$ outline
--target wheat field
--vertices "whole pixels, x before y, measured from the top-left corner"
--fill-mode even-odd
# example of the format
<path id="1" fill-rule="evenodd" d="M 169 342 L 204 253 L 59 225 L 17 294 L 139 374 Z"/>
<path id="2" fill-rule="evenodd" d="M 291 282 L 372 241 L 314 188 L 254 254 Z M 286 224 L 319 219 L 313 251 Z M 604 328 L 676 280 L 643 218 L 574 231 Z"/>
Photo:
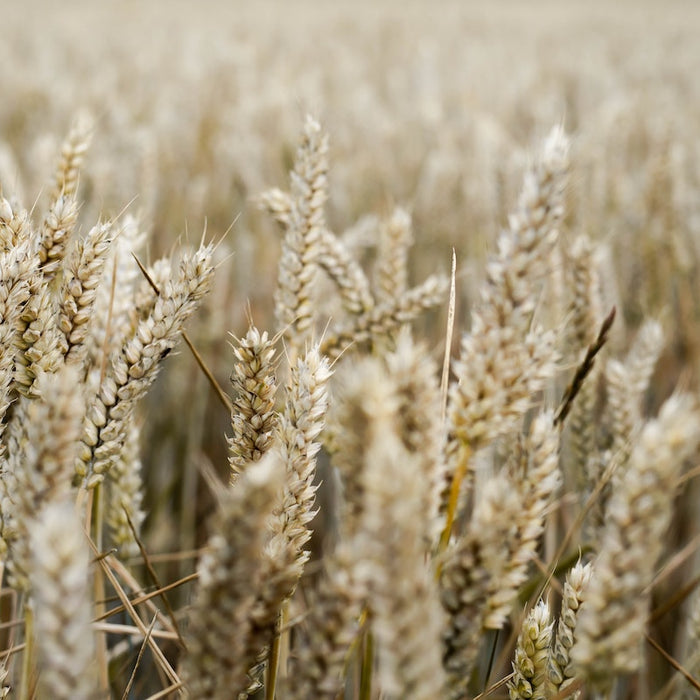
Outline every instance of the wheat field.
<path id="1" fill-rule="evenodd" d="M 0 4 L 0 682 L 1 698 L 456 700 L 470 698 L 582 698 L 655 700 L 700 697 L 700 396 L 700 5 L 690 0 L 478 2 L 289 2 L 31 0 Z"/>

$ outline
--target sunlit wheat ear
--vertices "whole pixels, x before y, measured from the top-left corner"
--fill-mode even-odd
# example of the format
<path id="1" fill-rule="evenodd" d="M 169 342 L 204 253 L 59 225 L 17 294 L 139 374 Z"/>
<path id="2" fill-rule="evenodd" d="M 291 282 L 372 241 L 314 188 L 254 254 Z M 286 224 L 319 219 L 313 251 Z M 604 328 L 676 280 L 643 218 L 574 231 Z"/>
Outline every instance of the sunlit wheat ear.
<path id="1" fill-rule="evenodd" d="M 383 401 L 393 400 L 394 386 L 384 365 L 372 358 L 364 358 L 341 367 L 337 376 L 337 387 L 334 391 L 334 399 L 329 410 L 329 436 L 327 448 L 331 455 L 332 464 L 338 471 L 341 482 L 341 516 L 340 520 L 341 536 L 348 540 L 358 533 L 366 506 L 365 479 L 366 455 L 375 418 L 374 413 L 375 407 Z"/>
<path id="2" fill-rule="evenodd" d="M 36 514 L 48 501 L 61 499 L 69 493 L 73 468 L 85 407 L 80 378 L 76 368 L 65 366 L 54 374 L 42 374 L 37 381 L 37 399 L 22 397 L 19 401 L 8 430 L 8 443 L 7 460 L 2 475 L 5 496 L 2 507 L 3 537 L 10 548 L 10 581 L 14 587 L 27 591 L 31 582 L 27 577 L 29 555 L 28 551 L 30 528 Z"/>
<path id="3" fill-rule="evenodd" d="M 362 526 L 365 537 L 357 542 L 365 554 L 368 598 L 378 648 L 380 686 L 389 697 L 422 699 L 436 698 L 444 684 L 440 656 L 440 639 L 443 617 L 433 570 L 425 555 L 425 491 L 430 488 L 429 480 L 420 464 L 420 457 L 408 451 L 397 433 L 399 404 L 396 397 L 374 406 L 374 421 L 367 450 L 364 474 L 366 505 Z"/>
<path id="4" fill-rule="evenodd" d="M 621 463 L 626 460 L 630 452 L 633 435 L 641 428 L 642 414 L 642 401 L 647 390 L 655 367 L 664 345 L 664 335 L 661 325 L 651 318 L 642 325 L 627 356 L 623 362 L 612 360 L 608 362 L 606 369 L 606 388 L 607 392 L 606 423 L 609 427 L 611 435 L 611 449 L 615 455 L 620 455 Z"/>
<path id="5" fill-rule="evenodd" d="M 91 142 L 94 128 L 92 117 L 86 113 L 81 113 L 76 119 L 61 147 L 60 156 L 54 172 L 54 184 L 51 194 L 52 203 L 57 201 L 60 196 L 71 198 L 77 190 L 80 169 Z"/>
<path id="6" fill-rule="evenodd" d="M 398 336 L 395 350 L 386 356 L 387 370 L 395 386 L 397 405 L 397 431 L 404 447 L 416 460 L 424 486 L 422 518 L 425 525 L 426 542 L 435 543 L 443 523 L 440 517 L 440 494 L 444 487 L 444 428 L 441 415 L 441 400 L 437 368 L 426 347 L 412 339 L 410 332 L 406 327 Z"/>
<path id="7" fill-rule="evenodd" d="M 367 314 L 373 307 L 375 303 L 370 290 L 369 282 L 363 270 L 343 242 L 328 230 L 323 229 L 320 239 L 320 252 L 318 260 L 319 266 L 323 271 L 337 286 L 343 308 L 349 313 L 355 315 Z"/>
<path id="8" fill-rule="evenodd" d="M 106 223 L 93 227 L 84 239 L 77 241 L 65 262 L 59 290 L 58 326 L 62 334 L 61 347 L 67 363 L 83 364 L 87 353 L 86 343 L 90 322 L 94 315 L 94 306 L 114 233 L 112 224 Z"/>
<path id="9" fill-rule="evenodd" d="M 217 513 L 211 525 L 211 534 L 204 554 L 198 566 L 199 577 L 189 617 L 190 621 L 187 633 L 188 651 L 183 664 L 183 674 L 192 697 L 225 700 L 234 698 L 248 686 L 247 671 L 255 662 L 256 651 L 251 651 L 250 639 L 252 614 L 260 588 L 265 585 L 262 552 L 266 533 L 265 520 L 269 515 L 278 491 L 283 468 L 276 455 L 272 453 L 245 470 L 234 486 L 228 488 L 221 498 Z"/>
<path id="10" fill-rule="evenodd" d="M 305 635 L 301 642 L 296 642 L 293 651 L 289 676 L 290 696 L 293 700 L 305 700 L 309 698 L 323 698 L 327 700 L 334 700 L 342 690 L 345 682 L 344 673 L 351 647 L 359 632 L 359 621 L 365 600 L 365 590 L 360 574 L 363 563 L 363 555 L 352 539 L 351 542 L 341 541 L 331 555 L 325 558 L 324 572 L 317 589 L 304 592 L 308 607 L 308 611 L 303 624 Z M 302 636 L 301 631 L 296 639 Z"/>
<path id="11" fill-rule="evenodd" d="M 14 387 L 21 395 L 31 398 L 36 398 L 40 394 L 35 382 L 41 374 L 55 372 L 63 361 L 63 354 L 61 342 L 62 336 L 58 327 L 58 309 L 54 295 L 49 287 L 43 286 L 34 292 L 25 306 L 21 317 L 20 334 L 16 336 Z"/>
<path id="12" fill-rule="evenodd" d="M 69 196 L 59 195 L 51 204 L 41 226 L 41 242 L 38 252 L 40 267 L 46 280 L 52 279 L 60 266 L 66 252 L 67 245 L 75 227 L 78 216 L 78 204 L 75 196 Z"/>
<path id="13" fill-rule="evenodd" d="M 127 428 L 124 445 L 107 476 L 107 499 L 104 518 L 110 530 L 111 541 L 118 548 L 120 555 L 124 557 L 138 555 L 138 549 L 134 534 L 140 535 L 141 526 L 146 515 L 142 507 L 143 497 L 142 464 L 140 458 L 140 424 L 136 421 L 132 421 Z"/>
<path id="14" fill-rule="evenodd" d="M 327 385 L 331 372 L 328 361 L 314 347 L 296 361 L 290 371 L 284 408 L 278 419 L 274 439 L 274 444 L 268 452 L 282 463 L 284 474 L 268 525 L 268 535 L 263 554 L 263 578 L 252 613 L 253 630 L 248 651 L 254 659 L 270 642 L 281 606 L 294 592 L 310 555 L 306 547 L 311 536 L 309 524 L 315 514 L 314 504 L 317 487 L 314 483 L 317 454 L 320 448 L 319 436 L 324 426 L 328 402 Z"/>
<path id="15" fill-rule="evenodd" d="M 314 280 L 317 273 L 321 233 L 325 226 L 323 209 L 327 196 L 328 140 L 317 122 L 310 117 L 306 120 L 302 142 L 297 152 L 294 168 L 291 174 L 291 208 L 289 214 L 289 223 L 283 239 L 278 275 L 278 284 L 275 296 L 275 311 L 279 327 L 285 329 L 285 335 L 293 354 L 301 351 L 311 341 L 314 321 L 314 301 L 313 296 Z"/>
<path id="16" fill-rule="evenodd" d="M 551 644 L 553 624 L 548 606 L 545 602 L 541 601 L 528 613 L 518 637 L 513 664 L 513 677 L 508 683 L 509 697 L 513 700 L 529 699 L 542 700 L 546 697 L 547 663 Z"/>
<path id="17" fill-rule="evenodd" d="M 540 538 L 545 528 L 545 519 L 557 495 L 561 482 L 561 476 L 558 464 L 559 433 L 553 422 L 553 413 L 546 411 L 534 419 L 527 437 L 523 440 L 508 466 L 509 489 L 518 494 L 521 501 L 521 508 L 513 515 L 515 530 L 512 537 L 504 540 L 502 546 L 508 550 L 508 564 L 500 576 L 493 578 L 484 624 L 486 628 L 499 629 L 504 625 L 511 611 L 521 585 L 526 581 L 531 562 L 536 553 Z"/>
<path id="18" fill-rule="evenodd" d="M 380 235 L 375 272 L 375 282 L 376 296 L 378 303 L 388 302 L 403 295 L 408 290 L 408 254 L 413 241 L 412 223 L 410 215 L 405 209 L 397 207 L 386 222 L 380 228 Z"/>
<path id="19" fill-rule="evenodd" d="M 27 211 L 13 205 L 5 198 L 0 195 L 0 252 L 6 251 L 12 249 L 27 238 L 30 226 Z"/>
<path id="20" fill-rule="evenodd" d="M 363 270 L 343 241 L 326 228 L 320 230 L 318 265 L 337 286 L 343 306 L 350 314 L 361 314 L 370 310 L 374 304 L 367 278 Z M 261 194 L 260 203 L 286 230 L 291 224 L 291 214 L 293 207 L 293 201 L 291 195 L 277 188 L 273 188 Z"/>
<path id="21" fill-rule="evenodd" d="M 282 498 L 275 507 L 271 521 L 272 537 L 268 545 L 268 554 L 273 555 L 282 555 L 282 560 L 287 562 L 287 575 L 292 583 L 290 593 L 301 574 L 309 555 L 305 548 L 311 535 L 308 525 L 315 514 L 314 505 L 317 486 L 313 484 L 316 464 L 316 456 L 320 448 L 319 436 L 324 425 L 328 404 L 327 384 L 331 374 L 328 361 L 320 355 L 317 348 L 313 348 L 291 368 L 284 409 L 278 420 L 275 439 L 277 451 L 286 468 Z"/>
<path id="22" fill-rule="evenodd" d="M 321 346 L 322 351 L 335 359 L 349 347 L 359 347 L 370 342 L 381 341 L 405 324 L 410 324 L 424 312 L 434 308 L 444 301 L 449 285 L 448 279 L 440 275 L 434 275 L 429 277 L 421 284 L 409 290 L 400 297 L 375 306 L 370 311 L 333 326 L 324 336 Z"/>
<path id="23" fill-rule="evenodd" d="M 173 277 L 163 285 L 147 316 L 139 321 L 123 347 L 112 352 L 109 358 L 108 370 L 95 396 L 89 404 L 76 467 L 77 478 L 89 487 L 96 485 L 110 468 L 123 446 L 128 422 L 138 401 L 143 397 L 159 372 L 162 362 L 179 340 L 183 325 L 210 289 L 213 276 L 211 261 L 212 247 L 203 245 L 196 251 L 189 251 L 184 254 Z"/>
<path id="24" fill-rule="evenodd" d="M 92 612 L 89 578 L 89 554 L 82 524 L 70 499 L 47 503 L 33 518 L 29 533 L 31 544 L 31 560 L 32 604 L 34 609 L 36 640 L 40 661 L 39 685 L 46 697 L 89 700 L 97 696 L 94 634 L 91 628 Z"/>
<path id="25" fill-rule="evenodd" d="M 149 286 L 143 292 L 148 294 L 149 309 L 155 301 L 155 293 L 139 269 L 134 256 L 141 256 L 146 237 L 139 220 L 129 215 L 125 215 L 118 234 L 109 247 L 107 257 L 102 274 L 102 282 L 98 286 L 93 308 L 93 318 L 89 323 L 87 343 L 88 348 L 87 352 L 93 367 L 101 367 L 104 355 L 110 353 L 124 344 L 126 338 L 130 336 L 137 321 L 140 302 L 136 297 L 136 290 L 141 283 Z M 170 276 L 170 268 L 167 276 L 155 274 L 153 268 L 149 268 L 149 273 L 159 290 Z"/>
<path id="26" fill-rule="evenodd" d="M 29 282 L 35 273 L 37 263 L 29 241 L 26 241 L 0 253 L 0 436 L 1 438 L 6 428 L 5 416 L 13 398 L 11 388 L 14 376 L 14 358 L 24 305 L 30 296 Z M 0 445 L 0 457 L 3 449 Z"/>
<path id="27" fill-rule="evenodd" d="M 556 370 L 555 336 L 532 326 L 532 318 L 551 259 L 552 251 L 564 211 L 564 191 L 568 166 L 568 142 L 560 129 L 554 129 L 545 143 L 538 164 L 526 175 L 516 212 L 510 217 L 509 226 L 499 237 L 498 250 L 487 266 L 487 279 L 482 288 L 480 304 L 473 313 L 471 332 L 463 337 L 460 356 L 454 367 L 458 381 L 450 388 L 449 417 L 454 439 L 473 450 L 514 428 L 546 381 Z"/>
<path id="28" fill-rule="evenodd" d="M 487 480 L 480 490 L 474 511 L 465 532 L 446 553 L 440 579 L 441 603 L 448 617 L 443 633 L 443 665 L 447 673 L 446 696 L 454 700 L 469 697 L 467 687 L 481 644 L 489 596 L 510 565 L 509 552 L 502 544 L 512 539 L 517 532 L 514 520 L 521 507 L 520 497 L 512 488 L 504 473 Z"/>
<path id="29" fill-rule="evenodd" d="M 616 465 L 611 482 L 606 485 L 587 513 L 584 530 L 585 543 L 597 551 L 600 545 L 600 539 L 605 522 L 605 513 L 611 490 L 625 472 L 631 449 L 643 424 L 642 404 L 655 366 L 664 345 L 664 336 L 660 324 L 654 320 L 647 320 L 638 332 L 632 347 L 624 361 L 609 359 L 606 363 L 604 373 L 606 396 L 606 405 L 601 423 L 607 431 L 605 447 L 606 451 L 602 454 L 592 451 L 587 462 L 588 469 L 586 486 L 581 497 L 586 498 L 598 487 L 606 468 L 606 462 L 612 459 Z"/>
<path id="30" fill-rule="evenodd" d="M 556 628 L 556 638 L 554 643 L 551 647 L 548 663 L 548 689 L 549 697 L 554 696 L 564 690 L 574 682 L 576 675 L 571 663 L 570 652 L 575 640 L 577 620 L 581 607 L 585 599 L 586 589 L 592 573 L 592 567 L 590 563 L 584 566 L 580 561 L 566 574 L 561 610 Z"/>
<path id="31" fill-rule="evenodd" d="M 577 672 L 587 679 L 593 688 L 608 688 L 617 674 L 631 673 L 639 669 L 642 660 L 641 647 L 646 626 L 650 596 L 649 590 L 664 543 L 664 538 L 670 519 L 675 487 L 683 461 L 695 450 L 700 439 L 700 419 L 694 400 L 688 395 L 674 395 L 664 403 L 658 417 L 645 425 L 634 444 L 625 472 L 616 483 L 607 508 L 606 525 L 602 533 L 600 550 L 586 594 L 586 602 L 578 619 L 576 640 L 570 654 Z"/>
<path id="32" fill-rule="evenodd" d="M 231 478 L 233 482 L 249 463 L 256 461 L 270 448 L 277 419 L 275 408 L 275 397 L 277 388 L 274 340 L 269 339 L 267 332 L 260 333 L 257 328 L 251 327 L 243 339 L 234 339 L 233 350 L 235 358 L 234 368 L 230 378 L 233 390 L 232 435 L 228 438 Z"/>

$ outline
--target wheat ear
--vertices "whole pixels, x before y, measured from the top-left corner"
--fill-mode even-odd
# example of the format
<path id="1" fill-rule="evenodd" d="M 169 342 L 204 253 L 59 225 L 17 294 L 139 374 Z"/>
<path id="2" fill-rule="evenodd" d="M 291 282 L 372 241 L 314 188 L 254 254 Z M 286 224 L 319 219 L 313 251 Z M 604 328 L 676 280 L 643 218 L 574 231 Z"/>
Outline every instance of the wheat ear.
<path id="1" fill-rule="evenodd" d="M 69 493 L 72 473 L 85 407 L 80 388 L 80 377 L 75 368 L 64 365 L 56 374 L 42 374 L 37 381 L 37 399 L 20 398 L 8 431 L 7 460 L 2 471 L 3 488 L 8 497 L 3 501 L 3 537 L 10 546 L 10 581 L 17 589 L 28 590 L 30 582 L 26 575 L 29 570 L 29 544 L 30 526 L 36 513 L 49 501 L 60 500 Z"/>
<path id="2" fill-rule="evenodd" d="M 365 590 L 361 580 L 362 556 L 354 542 L 341 541 L 331 555 L 327 557 L 323 576 L 317 589 L 306 592 L 308 611 L 305 621 L 306 640 L 294 644 L 289 677 L 289 696 L 294 700 L 304 700 L 311 698 L 334 700 L 343 689 L 344 674 L 351 648 L 360 630 L 359 622 L 365 600 Z"/>
<path id="3" fill-rule="evenodd" d="M 251 619 L 259 588 L 265 584 L 262 553 L 265 535 L 265 523 L 276 497 L 282 467 L 276 454 L 272 453 L 264 459 L 250 466 L 221 498 L 206 550 L 198 566 L 199 580 L 190 613 L 190 623 L 187 635 L 188 652 L 184 661 L 183 673 L 192 697 L 213 700 L 236 698 L 248 685 L 247 671 L 256 658 L 250 647 Z"/>
<path id="4" fill-rule="evenodd" d="M 508 683 L 509 696 L 511 700 L 543 700 L 546 696 L 547 662 L 549 654 L 552 635 L 553 624 L 548 606 L 544 601 L 540 601 L 528 614 L 524 621 L 518 637 L 513 664 L 513 677 Z"/>
<path id="5" fill-rule="evenodd" d="M 30 228 L 28 215 L 26 211 L 17 207 L 13 207 L 9 200 L 0 195 L 0 251 L 7 251 L 14 247 L 27 238 L 28 229 Z"/>
<path id="6" fill-rule="evenodd" d="M 521 507 L 521 500 L 503 473 L 487 480 L 481 490 L 466 531 L 445 554 L 445 560 L 440 577 L 441 601 L 448 618 L 443 634 L 443 665 L 447 673 L 446 695 L 452 700 L 461 700 L 468 697 L 468 682 L 480 648 L 489 597 L 500 578 L 510 565 L 509 553 L 502 543 L 512 539 L 516 534 L 514 519 Z"/>
<path id="7" fill-rule="evenodd" d="M 234 392 L 232 417 L 232 436 L 228 439 L 229 451 L 229 462 L 232 482 L 244 470 L 249 463 L 259 460 L 271 445 L 277 417 L 274 409 L 277 386 L 276 376 L 274 340 L 269 339 L 267 332 L 261 334 L 255 327 L 251 327 L 244 338 L 235 340 L 233 347 L 235 362 L 231 380 Z"/>
<path id="8" fill-rule="evenodd" d="M 91 628 L 92 610 L 89 582 L 89 555 L 83 527 L 70 499 L 48 503 L 33 520 L 30 531 L 32 558 L 31 568 L 32 596 L 37 647 L 40 660 L 40 686 L 46 695 L 61 700 L 90 700 L 96 696 L 95 652 L 94 633 Z"/>
<path id="9" fill-rule="evenodd" d="M 577 627 L 577 639 L 570 653 L 577 670 L 595 688 L 608 689 L 617 674 L 635 672 L 641 665 L 641 645 L 646 625 L 650 595 L 649 589 L 663 545 L 663 538 L 670 520 L 673 496 L 682 461 L 694 451 L 700 439 L 700 419 L 693 400 L 688 395 L 673 395 L 663 405 L 658 417 L 645 425 L 633 447 L 625 473 L 615 485 L 607 510 L 607 522 L 601 537 L 601 547 L 587 591 L 586 605 L 582 608 Z"/>
<path id="10" fill-rule="evenodd" d="M 320 448 L 319 437 L 324 425 L 328 402 L 327 385 L 331 372 L 328 361 L 314 347 L 303 357 L 299 358 L 291 368 L 284 409 L 277 422 L 273 447 L 269 450 L 284 466 L 285 474 L 281 490 L 268 523 L 268 539 L 264 547 L 263 578 L 252 613 L 253 629 L 246 658 L 256 658 L 270 642 L 281 607 L 293 593 L 309 557 L 309 552 L 305 548 L 311 536 L 309 524 L 315 514 L 314 505 L 317 487 L 314 483 L 317 453 Z"/>
<path id="11" fill-rule="evenodd" d="M 367 450 L 364 477 L 367 503 L 363 519 L 363 550 L 367 557 L 367 590 L 379 655 L 379 671 L 381 687 L 391 697 L 410 697 L 419 700 L 434 698 L 444 684 L 440 660 L 440 638 L 443 622 L 434 572 L 426 562 L 425 492 L 430 488 L 429 480 L 420 462 L 420 456 L 413 454 L 403 445 L 397 429 L 400 420 L 398 396 L 393 386 L 392 396 L 374 394 L 371 398 L 373 425 Z"/>
<path id="12" fill-rule="evenodd" d="M 144 395 L 158 374 L 162 361 L 176 344 L 184 323 L 210 288 L 213 275 L 211 260 L 212 246 L 202 246 L 196 251 L 186 253 L 181 261 L 177 274 L 162 287 L 147 317 L 139 322 L 124 346 L 110 355 L 110 368 L 88 410 L 76 470 L 77 477 L 91 487 L 100 482 L 117 457 L 125 438 L 127 424 L 137 403 Z"/>
<path id="13" fill-rule="evenodd" d="M 141 432 L 139 421 L 132 421 L 127 428 L 124 445 L 107 476 L 107 498 L 104 518 L 110 529 L 111 540 L 122 556 L 131 556 L 139 553 L 135 537 L 139 535 L 145 516 L 142 506 L 143 498 L 143 483 L 141 475 L 142 464 L 139 455 L 139 444 Z"/>
<path id="14" fill-rule="evenodd" d="M 61 147 L 60 155 L 54 174 L 55 181 L 51 196 L 54 203 L 61 196 L 69 198 L 75 194 L 77 189 L 80 169 L 90 145 L 93 133 L 93 121 L 89 114 L 83 112 L 75 120 L 68 134 Z"/>
<path id="15" fill-rule="evenodd" d="M 68 257 L 64 266 L 59 292 L 59 312 L 58 325 L 63 337 L 60 342 L 67 363 L 73 362 L 82 365 L 87 353 L 86 341 L 88 336 L 89 324 L 92 317 L 98 289 L 102 280 L 102 275 L 114 234 L 111 222 L 94 226 L 84 239 L 78 241 Z"/>
<path id="16" fill-rule="evenodd" d="M 67 244 L 74 230 L 78 216 L 78 204 L 75 196 L 69 196 L 59 195 L 51 204 L 41 228 L 41 244 L 38 251 L 40 266 L 46 280 L 51 280 L 58 270 L 65 255 Z"/>
<path id="17" fill-rule="evenodd" d="M 528 569 L 533 558 L 545 527 L 545 518 L 557 494 L 561 481 L 558 461 L 559 433 L 553 422 L 553 413 L 546 411 L 534 419 L 527 436 L 521 443 L 509 465 L 508 475 L 510 483 L 509 488 L 520 496 L 522 506 L 514 516 L 515 528 L 512 539 L 506 539 L 502 545 L 508 549 L 508 564 L 500 576 L 493 578 L 484 624 L 485 628 L 498 629 L 503 626 L 517 597 L 518 590 L 527 578 Z"/>
<path id="18" fill-rule="evenodd" d="M 481 304 L 473 313 L 471 332 L 463 337 L 460 356 L 454 367 L 459 381 L 452 386 L 449 398 L 449 418 L 454 439 L 473 450 L 514 428 L 531 403 L 531 398 L 555 372 L 554 336 L 532 327 L 532 318 L 540 289 L 548 268 L 564 209 L 564 191 L 568 166 L 568 142 L 560 129 L 554 129 L 545 143 L 539 163 L 526 176 L 516 212 L 510 217 L 509 228 L 499 236 L 497 255 L 488 263 L 486 284 L 482 287 Z"/>
<path id="19" fill-rule="evenodd" d="M 310 340 L 313 330 L 314 314 L 313 290 L 320 248 L 319 240 L 324 226 L 323 207 L 327 197 L 327 163 L 328 140 L 316 121 L 308 117 L 305 124 L 302 143 L 299 147 L 291 177 L 291 209 L 289 213 L 289 224 L 283 240 L 278 275 L 278 285 L 275 297 L 275 309 L 278 322 L 294 351 L 299 353 Z"/>
<path id="20" fill-rule="evenodd" d="M 570 652 L 574 643 L 579 612 L 584 601 L 586 589 L 592 573 L 591 563 L 584 565 L 579 561 L 567 574 L 565 579 L 561 611 L 556 629 L 556 639 L 550 650 L 548 665 L 548 692 L 550 697 L 556 695 L 571 685 L 575 678 L 575 671 L 571 665 Z"/>

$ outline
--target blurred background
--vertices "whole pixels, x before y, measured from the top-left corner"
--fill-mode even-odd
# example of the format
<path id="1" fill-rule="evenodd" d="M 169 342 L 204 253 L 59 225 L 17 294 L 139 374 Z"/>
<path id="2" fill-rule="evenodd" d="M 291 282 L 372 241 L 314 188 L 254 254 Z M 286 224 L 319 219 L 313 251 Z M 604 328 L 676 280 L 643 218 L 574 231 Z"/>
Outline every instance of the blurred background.
<path id="1" fill-rule="evenodd" d="M 335 232 L 350 231 L 359 253 L 370 258 L 378 224 L 398 204 L 412 212 L 415 242 L 411 265 L 416 280 L 449 268 L 452 247 L 457 251 L 458 332 L 469 328 L 469 310 L 482 277 L 484 260 L 515 202 L 529 155 L 554 124 L 562 123 L 573 138 L 572 173 L 564 242 L 583 232 L 597 240 L 606 300 L 619 306 L 610 352 L 622 353 L 645 315 L 660 317 L 669 340 L 647 406 L 652 413 L 678 381 L 695 388 L 698 377 L 700 319 L 700 3 L 692 1 L 489 2 L 246 2 L 28 1 L 3 0 L 0 48 L 0 183 L 3 195 L 41 214 L 58 150 L 76 115 L 87 110 L 95 120 L 94 138 L 80 179 L 82 229 L 125 210 L 138 215 L 149 236 L 147 259 L 153 261 L 181 242 L 224 238 L 214 293 L 190 326 L 191 337 L 224 388 L 233 365 L 228 333 L 245 334 L 248 308 L 258 328 L 276 331 L 272 309 L 281 231 L 256 201 L 267 187 L 285 187 L 306 113 L 316 116 L 331 137 L 329 224 Z M 205 465 L 225 476 L 228 417 L 185 347 L 167 363 L 145 406 L 142 453 L 147 492 L 146 540 L 151 553 L 184 552 L 202 543 L 203 517 L 212 502 L 199 476 Z M 443 350 L 443 320 L 433 317 L 420 330 L 439 354 Z"/>

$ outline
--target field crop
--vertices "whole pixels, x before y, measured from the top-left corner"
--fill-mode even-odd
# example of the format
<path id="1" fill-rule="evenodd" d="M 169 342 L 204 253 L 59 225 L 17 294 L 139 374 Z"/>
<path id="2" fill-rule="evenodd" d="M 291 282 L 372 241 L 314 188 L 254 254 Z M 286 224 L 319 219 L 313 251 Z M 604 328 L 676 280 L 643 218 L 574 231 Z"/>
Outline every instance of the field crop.
<path id="1" fill-rule="evenodd" d="M 29 0 L 0 8 L 0 577 L 0 696 L 21 698 L 226 698 L 364 700 L 495 698 L 688 698 L 700 695 L 700 534 L 698 470 L 700 450 L 700 6 L 693 2 L 455 2 L 169 2 Z"/>

